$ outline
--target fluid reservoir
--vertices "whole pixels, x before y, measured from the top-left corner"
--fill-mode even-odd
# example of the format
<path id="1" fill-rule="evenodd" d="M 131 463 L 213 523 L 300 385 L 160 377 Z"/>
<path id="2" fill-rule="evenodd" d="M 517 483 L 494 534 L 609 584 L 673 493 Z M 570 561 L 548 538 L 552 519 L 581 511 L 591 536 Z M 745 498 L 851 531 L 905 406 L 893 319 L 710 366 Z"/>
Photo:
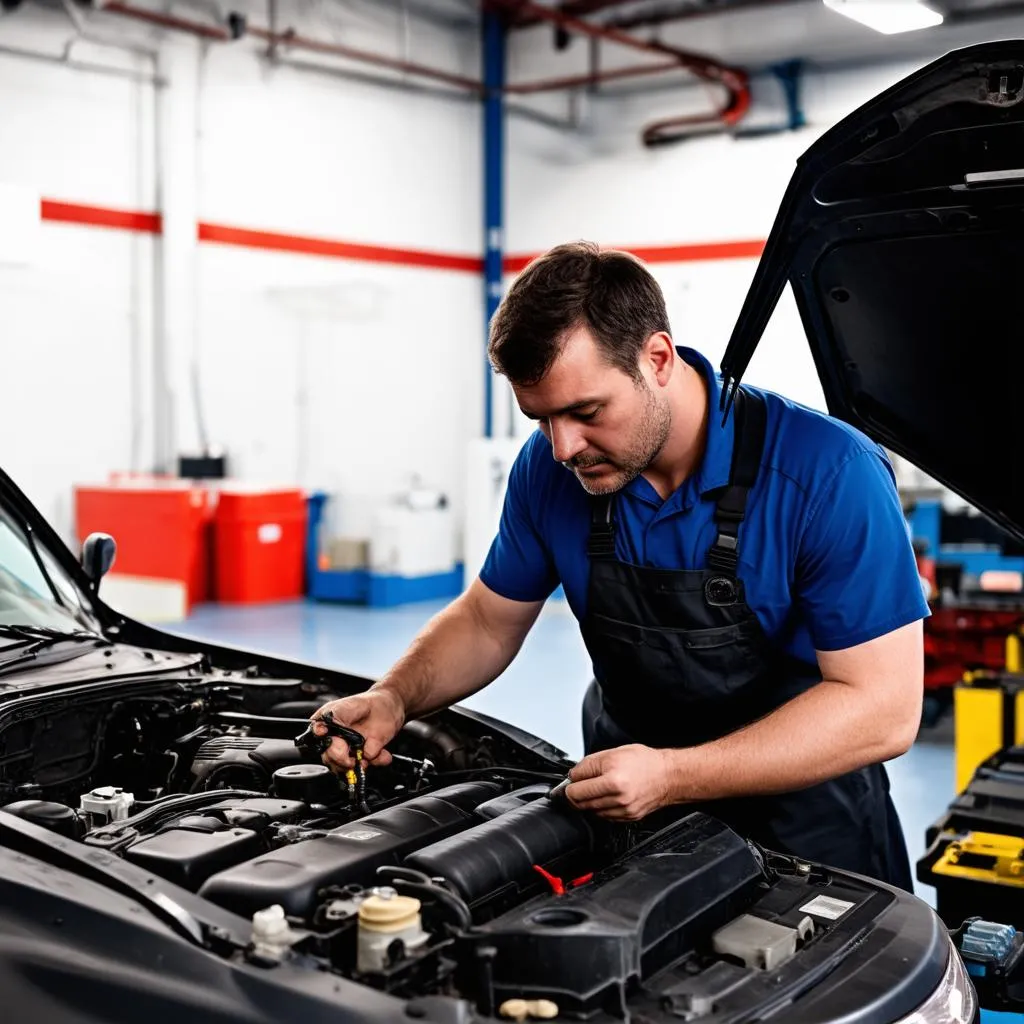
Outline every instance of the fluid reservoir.
<path id="1" fill-rule="evenodd" d="M 380 971 L 385 967 L 388 956 L 388 949 L 395 940 L 401 940 L 407 955 L 412 955 L 428 941 L 430 935 L 422 929 L 420 910 L 421 904 L 418 899 L 397 894 L 394 889 L 383 887 L 374 890 L 360 905 L 358 923 L 357 968 L 360 972 Z"/>
<path id="2" fill-rule="evenodd" d="M 134 800 L 133 794 L 124 791 L 119 787 L 107 786 L 96 788 L 80 797 L 80 811 L 87 816 L 92 827 L 123 820 L 129 816 Z"/>
<path id="3" fill-rule="evenodd" d="M 302 764 L 281 767 L 273 773 L 272 788 L 274 793 L 284 799 L 296 800 L 311 804 L 325 804 L 341 799 L 342 793 L 338 779 L 325 764 Z"/>

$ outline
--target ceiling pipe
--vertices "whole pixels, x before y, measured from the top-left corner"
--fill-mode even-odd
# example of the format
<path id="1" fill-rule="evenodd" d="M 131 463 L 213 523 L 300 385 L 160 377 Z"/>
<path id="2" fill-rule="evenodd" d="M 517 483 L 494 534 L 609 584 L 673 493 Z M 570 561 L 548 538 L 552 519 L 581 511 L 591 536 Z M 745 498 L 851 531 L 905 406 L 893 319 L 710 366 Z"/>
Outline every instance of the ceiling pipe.
<path id="1" fill-rule="evenodd" d="M 239 38 L 246 34 L 267 43 L 271 52 L 276 53 L 281 49 L 302 50 L 387 69 L 402 74 L 438 82 L 473 96 L 481 97 L 486 93 L 482 81 L 433 67 L 302 35 L 290 28 L 279 30 L 249 23 L 239 14 L 229 15 L 229 26 L 225 27 L 135 6 L 122 0 L 108 0 L 100 9 L 104 12 L 132 19 L 166 29 L 186 32 L 206 40 L 228 42 Z M 640 65 L 579 75 L 506 84 L 505 93 L 524 95 L 595 85 L 603 82 L 670 72 L 682 66 L 677 53 L 643 45 L 645 50 L 671 56 L 673 60 L 655 65 Z"/>
<path id="2" fill-rule="evenodd" d="M 703 55 L 681 50 L 660 42 L 643 40 L 620 30 L 581 20 L 556 9 L 544 7 L 529 0 L 491 0 L 491 4 L 500 7 L 509 15 L 520 14 L 555 24 L 569 32 L 583 35 L 650 53 L 671 57 L 680 66 L 702 80 L 723 86 L 727 94 L 726 102 L 718 109 L 708 114 L 691 115 L 659 121 L 646 127 L 641 136 L 645 145 L 652 146 L 678 140 L 692 134 L 694 129 L 708 130 L 733 127 L 742 119 L 752 103 L 749 77 L 744 70 L 728 66 Z"/>
<path id="3" fill-rule="evenodd" d="M 276 46 L 303 50 L 369 64 L 406 74 L 429 79 L 457 88 L 482 95 L 484 91 L 483 84 L 478 80 L 439 69 L 380 54 L 315 39 L 301 35 L 293 29 L 286 29 L 276 34 L 260 26 L 248 25 L 247 32 L 251 36 Z"/>
<path id="4" fill-rule="evenodd" d="M 229 15 L 227 28 L 202 21 L 184 18 L 141 7 L 119 0 L 109 0 L 100 7 L 103 12 L 129 18 L 166 29 L 186 32 L 206 40 L 227 42 L 238 39 L 246 34 L 266 42 L 275 48 L 286 47 L 324 54 L 388 69 L 409 75 L 437 81 L 471 93 L 482 94 L 483 86 L 478 80 L 439 69 L 347 46 L 314 39 L 300 35 L 293 28 L 276 32 L 264 27 L 248 23 L 242 15 L 234 14 Z"/>
<path id="5" fill-rule="evenodd" d="M 681 69 L 677 61 L 646 65 L 637 65 L 614 69 L 561 77 L 507 85 L 505 91 L 514 94 L 527 94 L 593 86 L 601 83 L 635 77 L 669 73 Z"/>

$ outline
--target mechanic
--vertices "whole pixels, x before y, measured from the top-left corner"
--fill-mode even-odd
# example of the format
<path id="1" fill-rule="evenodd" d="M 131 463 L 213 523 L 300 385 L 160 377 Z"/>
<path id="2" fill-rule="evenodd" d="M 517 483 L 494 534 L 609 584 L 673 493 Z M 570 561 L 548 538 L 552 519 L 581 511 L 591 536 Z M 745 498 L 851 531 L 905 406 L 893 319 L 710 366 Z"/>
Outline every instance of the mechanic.
<path id="1" fill-rule="evenodd" d="M 743 385 L 725 415 L 720 411 L 721 383 L 706 357 L 673 344 L 662 290 L 641 262 L 628 254 L 573 242 L 540 256 L 516 279 L 492 320 L 489 353 L 495 369 L 508 378 L 522 412 L 538 424 L 511 469 L 500 526 L 477 580 L 428 624 L 395 666 L 366 692 L 326 704 L 336 718 L 365 734 L 367 763 L 388 763 L 386 745 L 405 722 L 459 701 L 493 681 L 513 660 L 548 596 L 561 583 L 595 667 L 583 708 L 585 757 L 570 771 L 569 802 L 610 819 L 633 820 L 680 803 L 709 811 L 764 846 L 913 888 L 908 856 L 882 762 L 908 750 L 919 727 L 923 688 L 923 618 L 928 614 L 892 470 L 884 451 L 856 429 L 770 392 Z M 336 771 L 351 764 L 345 742 L 335 737 L 324 758 Z"/>

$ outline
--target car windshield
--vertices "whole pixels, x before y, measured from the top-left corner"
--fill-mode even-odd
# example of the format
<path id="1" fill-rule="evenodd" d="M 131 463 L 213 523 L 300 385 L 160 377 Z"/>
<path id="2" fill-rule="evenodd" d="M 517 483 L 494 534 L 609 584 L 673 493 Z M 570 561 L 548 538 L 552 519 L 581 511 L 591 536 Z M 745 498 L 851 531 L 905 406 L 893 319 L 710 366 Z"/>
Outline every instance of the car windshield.
<path id="1" fill-rule="evenodd" d="M 37 539 L 33 547 L 20 523 L 0 508 L 0 625 L 22 625 L 42 627 L 64 631 L 73 631 L 89 628 L 92 624 L 82 602 L 82 596 L 51 555 Z M 10 642 L 0 638 L 0 648 Z"/>

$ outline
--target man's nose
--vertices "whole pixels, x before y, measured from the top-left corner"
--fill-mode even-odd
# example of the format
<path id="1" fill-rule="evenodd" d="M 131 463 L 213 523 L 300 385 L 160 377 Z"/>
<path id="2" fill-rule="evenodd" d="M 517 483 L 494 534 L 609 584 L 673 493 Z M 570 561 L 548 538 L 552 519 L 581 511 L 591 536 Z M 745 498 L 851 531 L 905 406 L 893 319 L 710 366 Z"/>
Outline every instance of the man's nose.
<path id="1" fill-rule="evenodd" d="M 579 425 L 551 420 L 550 426 L 553 455 L 556 460 L 561 463 L 566 463 L 586 449 L 587 443 L 583 436 L 583 431 Z"/>

